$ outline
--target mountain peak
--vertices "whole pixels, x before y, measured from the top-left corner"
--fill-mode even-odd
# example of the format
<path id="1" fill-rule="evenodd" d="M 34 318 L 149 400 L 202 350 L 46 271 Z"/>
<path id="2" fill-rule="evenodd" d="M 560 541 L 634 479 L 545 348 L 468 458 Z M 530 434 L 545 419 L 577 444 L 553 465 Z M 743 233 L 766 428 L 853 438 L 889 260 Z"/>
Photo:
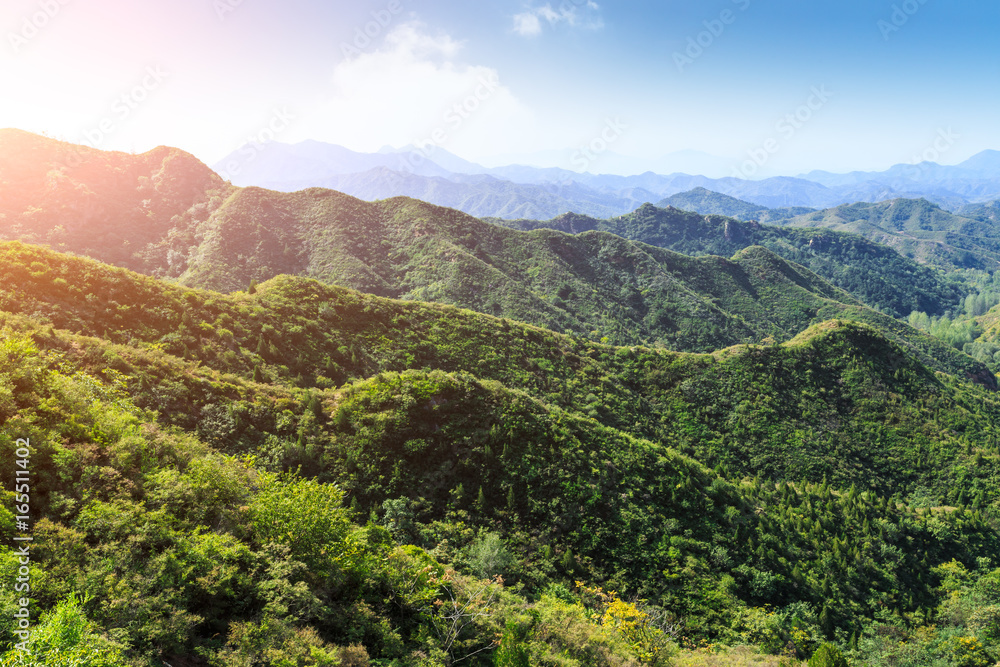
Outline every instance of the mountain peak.
<path id="1" fill-rule="evenodd" d="M 1000 151 L 996 150 L 988 149 L 978 153 L 957 166 L 961 168 L 985 172 L 992 176 L 1000 175 Z"/>
<path id="2" fill-rule="evenodd" d="M 699 186 L 688 191 L 676 194 L 661 201 L 657 205 L 661 207 L 672 207 L 705 215 L 722 215 L 744 220 L 756 219 L 769 210 L 767 207 L 755 204 Z"/>

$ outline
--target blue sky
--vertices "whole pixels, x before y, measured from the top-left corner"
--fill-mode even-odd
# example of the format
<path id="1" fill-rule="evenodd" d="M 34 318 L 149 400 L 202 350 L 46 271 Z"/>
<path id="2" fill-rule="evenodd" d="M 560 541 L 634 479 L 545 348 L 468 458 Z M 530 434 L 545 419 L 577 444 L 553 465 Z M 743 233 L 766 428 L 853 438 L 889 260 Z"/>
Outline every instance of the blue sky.
<path id="1" fill-rule="evenodd" d="M 1000 3 L 970 0 L 842 0 L 838 1 L 744 0 L 632 2 L 505 0 L 477 3 L 448 0 L 357 0 L 351 3 L 298 0 L 180 0 L 154 4 L 120 0 L 7 0 L 0 11 L 0 85 L 6 93 L 0 107 L 0 126 L 13 126 L 112 149 L 141 151 L 160 144 L 180 146 L 210 163 L 252 138 L 292 142 L 311 138 L 363 150 L 417 143 L 488 163 L 518 158 L 573 169 L 577 163 L 596 173 L 692 165 L 722 173 L 756 177 L 820 170 L 880 169 L 926 156 L 951 165 L 987 148 L 1000 148 L 1000 46 Z M 716 159 L 664 158 L 679 151 L 702 151 Z"/>

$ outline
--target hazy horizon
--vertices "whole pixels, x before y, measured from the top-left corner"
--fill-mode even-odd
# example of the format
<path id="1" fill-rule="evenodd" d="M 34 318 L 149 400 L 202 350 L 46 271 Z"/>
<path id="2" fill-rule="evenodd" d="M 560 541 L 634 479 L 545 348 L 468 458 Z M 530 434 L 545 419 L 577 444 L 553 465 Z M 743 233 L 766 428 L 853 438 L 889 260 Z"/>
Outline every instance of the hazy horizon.
<path id="1" fill-rule="evenodd" d="M 551 160 L 549 154 L 575 152 L 574 148 L 562 151 L 546 151 L 518 154 L 513 153 L 490 156 L 478 161 L 447 151 L 450 155 L 479 165 L 487 169 L 514 166 L 523 166 L 541 168 L 560 168 L 572 171 L 572 167 L 567 165 L 565 160 L 561 163 Z M 435 161 L 435 152 L 440 156 L 441 148 L 435 148 L 433 152 L 420 150 L 414 145 L 397 146 L 385 145 L 375 151 L 354 151 L 360 154 L 375 154 L 389 152 L 405 152 L 409 150 L 423 153 L 429 161 L 443 167 L 448 160 Z M 675 172 L 663 170 L 658 171 L 654 168 L 627 170 L 611 168 L 607 170 L 587 172 L 597 175 L 612 175 L 635 176 L 651 171 L 664 175 L 668 175 Z M 724 162 L 724 158 L 697 151 L 677 151 L 676 159 L 702 160 Z M 655 160 L 641 160 L 619 155 L 609 152 L 601 164 L 619 165 L 634 162 L 655 162 Z M 793 173 L 769 174 L 747 177 L 747 180 L 761 180 L 775 176 L 790 177 L 804 176 L 810 171 L 825 171 L 820 169 L 811 169 Z M 687 170 L 679 169 L 673 171 L 695 175 L 706 176 L 710 178 L 724 178 L 733 174 L 720 172 L 713 174 L 706 170 Z M 931 162 L 946 167 L 959 165 L 973 155 L 953 162 L 945 159 L 940 162 Z M 881 169 L 852 169 L 843 171 L 880 172 L 903 163 L 897 163 Z M 275 141 L 276 144 L 291 146 L 305 142 L 318 140 L 306 139 L 301 142 L 291 142 Z M 342 145 L 325 142 L 319 142 L 327 145 L 354 150 Z M 251 146 L 248 143 L 230 153 L 240 156 L 240 148 Z M 664 162 L 675 156 L 667 154 L 659 161 Z M 214 163 L 218 164 L 224 162 L 225 156 Z M 262 154 L 260 149 L 256 149 L 254 154 Z M 990 151 L 996 149 L 985 149 L 979 152 Z M 213 162 L 205 162 L 211 166 Z"/>
<path id="2" fill-rule="evenodd" d="M 0 124 L 107 149 L 142 152 L 157 145 L 177 146 L 212 164 L 254 137 L 293 143 L 310 138 L 364 152 L 411 144 L 441 147 L 469 161 L 495 166 L 497 156 L 549 155 L 546 166 L 597 173 L 641 172 L 687 150 L 699 153 L 717 176 L 767 177 L 812 171 L 875 171 L 921 159 L 955 165 L 983 150 L 1000 148 L 1000 132 L 991 113 L 1000 101 L 992 34 L 1000 22 L 1000 6 L 977 1 L 831 2 L 802 6 L 787 0 L 718 0 L 713 2 L 629 3 L 504 1 L 472 6 L 449 0 L 377 0 L 364 4 L 238 0 L 187 0 L 163 6 L 137 5 L 120 0 L 13 0 L 0 9 L 6 42 L 0 50 L 0 84 L 13 93 L 0 110 Z"/>

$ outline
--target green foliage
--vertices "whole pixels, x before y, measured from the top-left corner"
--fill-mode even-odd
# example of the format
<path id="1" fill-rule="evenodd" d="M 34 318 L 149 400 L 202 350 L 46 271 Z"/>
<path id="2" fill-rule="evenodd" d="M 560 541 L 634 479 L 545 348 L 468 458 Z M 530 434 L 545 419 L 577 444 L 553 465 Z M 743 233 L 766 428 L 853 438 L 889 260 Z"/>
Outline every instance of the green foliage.
<path id="1" fill-rule="evenodd" d="M 1000 656 L 1000 642 L 993 629 L 996 604 L 1000 599 L 995 582 L 1000 579 L 1000 570 L 989 568 L 989 560 L 981 560 L 978 568 L 970 569 L 958 561 L 950 561 L 935 568 L 936 584 L 930 604 L 907 625 L 882 619 L 868 626 L 853 654 L 873 665 L 907 664 L 920 665 L 960 665 L 964 667 L 987 667 L 994 664 Z"/>
<path id="2" fill-rule="evenodd" d="M 961 299 L 961 293 L 940 272 L 922 265 L 897 251 L 854 233 L 762 225 L 755 221 L 745 222 L 717 215 L 702 215 L 675 208 L 660 208 L 647 204 L 632 213 L 607 220 L 601 220 L 569 214 L 547 222 L 520 220 L 495 222 L 519 229 L 547 228 L 578 233 L 587 230 L 607 231 L 632 240 L 689 255 L 719 255 L 727 257 L 754 245 L 762 246 L 785 259 L 803 266 L 840 288 L 845 290 L 870 307 L 901 317 L 916 309 L 941 314 Z M 748 216 L 753 209 L 745 209 L 741 213 Z"/>
<path id="3" fill-rule="evenodd" d="M 394 301 L 287 276 L 260 283 L 256 293 L 221 294 L 182 288 L 89 261 L 18 244 L 1 245 L 0 452 L 10 461 L 18 438 L 32 437 L 38 607 L 50 611 L 75 594 L 95 636 L 114 643 L 132 665 L 154 665 L 196 655 L 209 664 L 486 664 L 607 665 L 666 664 L 678 643 L 690 652 L 711 642 L 748 643 L 801 660 L 834 639 L 854 658 L 974 664 L 997 657 L 998 506 L 1000 409 L 986 368 L 943 343 L 872 311 L 809 272 L 755 246 L 730 259 L 685 257 L 601 235 L 495 234 L 453 256 L 515 257 L 521 239 L 556 254 L 521 256 L 515 271 L 537 269 L 532 287 L 589 310 L 577 322 L 593 325 L 598 303 L 625 302 L 668 338 L 709 350 L 728 337 L 766 340 L 702 354 L 609 345 L 447 306 Z M 374 209 L 314 191 L 318 217 L 332 198 L 387 234 L 401 234 L 424 206 L 397 199 Z M 604 302 L 587 301 L 592 282 L 568 280 L 570 272 L 600 269 Z M 536 258 L 573 257 L 577 251 L 596 255 L 561 274 Z M 470 220 L 444 213 L 420 224 L 454 223 L 460 240 L 480 228 Z M 447 289 L 473 295 L 460 270 Z M 586 335 L 617 334 L 613 321 Z M 578 578 L 592 594 L 569 591 Z M 14 483 L 9 470 L 0 472 L 6 490 Z"/>
<path id="4" fill-rule="evenodd" d="M 32 627 L 29 639 L 18 648 L 13 648 L 0 657 L 0 665 L 6 666 L 23 665 L 33 667 L 125 667 L 127 663 L 123 646 L 101 635 L 95 625 L 87 618 L 82 603 L 72 593 L 68 598 L 42 617 L 36 627 Z"/>
<path id="5" fill-rule="evenodd" d="M 530 633 L 530 628 L 515 621 L 509 621 L 494 653 L 494 666 L 499 667 L 531 667 L 529 648 L 525 645 Z"/>
<path id="6" fill-rule="evenodd" d="M 413 514 L 409 500 L 405 498 L 386 499 L 381 505 L 384 512 L 384 523 L 395 540 L 400 543 L 409 543 L 413 538 L 414 531 Z"/>
<path id="7" fill-rule="evenodd" d="M 918 329 L 925 331 L 960 350 L 977 339 L 981 333 L 973 320 L 967 319 L 953 321 L 948 316 L 936 317 L 929 317 L 926 313 L 913 311 L 908 318 L 910 325 Z"/>
<path id="8" fill-rule="evenodd" d="M 621 637 L 612 629 L 591 620 L 593 614 L 581 604 L 565 602 L 556 598 L 543 596 L 533 608 L 531 616 L 521 621 L 525 626 L 521 631 L 524 637 L 522 648 L 528 653 L 528 665 L 593 665 L 603 667 L 637 667 L 642 663 L 630 651 Z"/>
<path id="9" fill-rule="evenodd" d="M 516 562 L 514 555 L 505 546 L 499 533 L 495 532 L 488 532 L 483 534 L 470 544 L 467 550 L 466 559 L 471 572 L 480 578 L 488 579 L 500 575 L 507 575 Z"/>
<path id="10" fill-rule="evenodd" d="M 253 468 L 254 456 L 227 457 L 182 431 L 157 427 L 153 414 L 136 408 L 113 373 L 103 382 L 73 368 L 64 357 L 38 348 L 27 336 L 4 331 L 4 373 L 19 373 L 7 396 L 20 412 L 0 426 L 0 442 L 6 450 L 23 434 L 32 437 L 32 515 L 36 517 L 32 555 L 32 610 L 45 610 L 30 639 L 35 665 L 174 665 L 195 654 L 211 665 L 369 665 L 372 656 L 405 664 L 491 664 L 494 640 L 510 620 L 532 613 L 533 604 L 490 581 L 472 579 L 445 567 L 419 547 L 398 548 L 381 527 L 352 525 L 340 490 L 334 485 L 290 474 L 278 474 Z M 489 534 L 469 551 L 485 569 L 511 563 L 510 556 Z M 0 577 L 11 581 L 19 565 L 10 549 L 0 549 Z M 555 656 L 564 649 L 585 651 L 573 643 L 554 645 L 539 639 L 536 649 Z M 605 651 L 612 664 L 621 664 L 628 647 L 613 645 Z M 14 613 L 10 587 L 0 590 L 0 609 Z M 8 650 L 3 664 L 22 664 L 21 655 Z M 309 398 L 304 396 L 298 410 L 313 419 Z M 4 624 L 4 641 L 15 640 Z M 580 629 L 594 625 L 583 617 Z"/>
<path id="11" fill-rule="evenodd" d="M 349 544 L 350 528 L 347 509 L 342 506 L 343 494 L 335 485 L 262 473 L 258 478 L 259 489 L 248 508 L 255 539 L 262 545 L 272 543 L 290 546 L 291 556 L 304 562 L 318 572 L 327 574 L 334 565 L 340 564 L 351 557 L 354 546 Z"/>
<path id="12" fill-rule="evenodd" d="M 342 659 L 345 649 L 339 649 L 323 641 L 313 628 L 296 628 L 279 619 L 267 616 L 259 622 L 236 622 L 230 625 L 227 644 L 217 655 L 212 664 L 221 667 L 235 667 L 245 665 L 271 665 L 281 667 L 368 667 L 367 654 L 361 646 L 360 653 L 364 655 L 364 659 Z"/>
<path id="13" fill-rule="evenodd" d="M 754 220 L 759 218 L 770 210 L 765 207 L 747 202 L 700 187 L 696 187 L 692 190 L 674 195 L 658 202 L 656 206 L 660 208 L 672 207 L 686 211 L 696 212 L 703 215 L 720 215 L 732 217 L 741 220 Z"/>
<path id="14" fill-rule="evenodd" d="M 952 319 L 947 315 L 940 317 L 931 317 L 926 313 L 914 311 L 910 315 L 908 320 L 911 326 L 926 332 L 962 351 L 971 357 L 985 364 L 993 371 L 1000 370 L 1000 338 L 997 334 L 997 316 L 1000 312 L 997 308 L 1000 297 L 1000 293 L 993 291 L 997 285 L 991 276 L 981 276 L 979 272 L 967 271 L 960 277 L 971 286 L 975 287 L 980 291 L 968 295 L 965 300 L 963 310 L 956 313 Z"/>
<path id="15" fill-rule="evenodd" d="M 926 264 L 947 270 L 995 271 L 1000 261 L 1000 236 L 994 223 L 988 219 L 977 219 L 953 214 L 923 199 L 896 199 L 875 203 L 860 202 L 796 216 L 784 223 L 800 227 L 823 227 L 830 230 L 852 232 L 895 248 L 902 254 Z M 932 310 L 920 307 L 915 310 Z"/>
<path id="16" fill-rule="evenodd" d="M 784 606 L 833 598 L 833 605 L 816 604 L 808 629 L 782 621 L 776 637 L 821 636 L 871 618 L 892 591 L 902 591 L 899 614 L 920 607 L 926 588 L 906 573 L 927 570 L 938 559 L 992 557 L 993 541 L 984 515 L 938 513 L 925 523 L 884 503 L 885 496 L 919 494 L 957 502 L 960 493 L 983 510 L 995 501 L 996 460 L 990 452 L 995 397 L 969 383 L 932 372 L 873 328 L 840 321 L 818 326 L 784 345 L 738 347 L 712 355 L 685 355 L 641 348 L 612 348 L 449 308 L 388 302 L 291 278 L 266 283 L 255 298 L 268 306 L 256 312 L 247 297 L 164 290 L 186 305 L 189 323 L 222 321 L 257 347 L 262 336 L 292 342 L 298 359 L 337 355 L 347 369 L 369 378 L 324 391 L 251 383 L 253 366 L 206 354 L 201 367 L 156 350 L 117 345 L 42 329 L 22 318 L 7 319 L 37 336 L 6 371 L 59 364 L 75 375 L 40 374 L 78 398 L 70 410 L 84 416 L 74 432 L 112 451 L 162 451 L 139 426 L 145 418 L 132 407 L 92 411 L 84 407 L 100 394 L 88 378 L 113 354 L 116 368 L 130 377 L 122 390 L 159 411 L 160 419 L 201 434 L 215 446 L 274 470 L 297 469 L 340 486 L 360 516 L 381 508 L 397 538 L 433 550 L 471 572 L 470 555 L 490 555 L 476 534 L 495 532 L 516 560 L 503 575 L 515 585 L 540 590 L 561 579 L 587 577 L 671 610 L 693 636 L 735 637 L 732 609 L 776 602 Z M 126 533 L 122 517 L 182 549 L 195 547 L 163 526 L 168 516 L 253 535 L 252 552 L 230 550 L 230 567 L 252 569 L 269 541 L 289 549 L 274 585 L 253 595 L 275 610 L 290 609 L 302 620 L 324 613 L 301 568 L 314 568 L 337 585 L 350 585 L 365 568 L 365 539 L 344 527 L 341 497 L 311 496 L 315 489 L 262 484 L 263 500 L 247 498 L 259 488 L 238 461 L 187 454 L 176 459 L 179 470 L 160 469 L 148 455 L 107 459 L 132 486 L 111 475 L 95 486 L 91 461 L 104 461 L 101 449 L 57 454 L 65 478 L 82 484 L 53 503 L 94 540 L 119 543 Z M 197 607 L 183 608 L 166 623 L 151 609 L 125 624 L 161 645 L 179 647 L 210 623 Z M 335 511 L 316 539 L 292 541 L 298 530 L 313 536 L 310 516 L 275 509 L 298 504 L 294 490 Z M 837 487 L 875 491 L 862 511 L 813 487 L 826 477 Z M 797 489 L 734 485 L 744 473 L 796 481 Z M 460 372 L 405 370 L 419 356 L 427 364 L 446 369 L 474 368 L 488 380 Z M 669 443 L 733 476 L 731 482 L 656 442 Z M 154 605 L 177 605 L 178 592 L 151 594 Z M 905 550 L 912 539 L 923 545 L 927 563 Z M 37 389 L 29 389 L 15 405 L 37 406 Z M 147 590 L 137 577 L 125 590 L 137 596 Z M 268 372 L 292 374 L 276 357 Z M 233 575 L 231 585 L 244 592 L 250 583 Z M 140 493 L 148 493 L 147 507 L 133 504 Z M 146 286 L 155 304 L 156 285 Z"/>
<path id="17" fill-rule="evenodd" d="M 846 659 L 836 646 L 824 642 L 813 654 L 808 661 L 808 667 L 849 667 Z"/>

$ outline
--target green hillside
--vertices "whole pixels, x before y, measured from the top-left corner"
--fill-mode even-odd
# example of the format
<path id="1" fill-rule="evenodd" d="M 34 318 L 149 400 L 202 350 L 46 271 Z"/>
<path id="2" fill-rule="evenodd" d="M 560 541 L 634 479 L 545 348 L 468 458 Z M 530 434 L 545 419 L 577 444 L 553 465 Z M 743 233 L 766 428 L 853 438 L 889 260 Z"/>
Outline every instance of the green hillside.
<path id="1" fill-rule="evenodd" d="M 36 518 L 38 600 L 54 629 L 85 616 L 87 651 L 106 650 L 109 664 L 161 664 L 198 654 L 209 664 L 346 661 L 354 654 L 405 664 L 491 664 L 523 649 L 533 664 L 663 664 L 677 643 L 691 651 L 702 642 L 749 643 L 804 659 L 826 640 L 855 636 L 858 650 L 899 651 L 899 642 L 878 643 L 893 625 L 927 623 L 958 594 L 985 609 L 975 586 L 992 586 L 1000 551 L 991 517 L 998 508 L 997 395 L 957 374 L 934 373 L 914 353 L 867 325 L 842 321 L 819 324 L 783 345 L 741 346 L 706 355 L 604 345 L 453 307 L 381 298 L 286 276 L 231 295 L 178 287 L 89 260 L 10 242 L 3 246 L 3 447 L 27 436 L 36 444 L 32 513 Z M 928 655 L 952 655 L 948 637 L 980 627 L 966 619 L 926 628 L 940 642 L 919 648 Z M 440 633 L 451 597 L 482 612 L 452 638 Z M 745 256 L 750 272 L 789 266 L 753 248 Z M 651 619 L 639 635 L 614 618 Z M 988 633 L 978 632 L 983 651 L 996 649 Z M 500 574 L 504 589 L 475 580 Z"/>
<path id="2" fill-rule="evenodd" d="M 795 217 L 783 223 L 798 227 L 820 227 L 859 234 L 871 240 L 894 248 L 903 254 L 925 264 L 949 270 L 955 268 L 994 271 L 1000 266 L 1000 231 L 988 216 L 977 219 L 952 214 L 925 200 L 897 199 L 883 202 L 847 204 L 830 209 Z"/>
<path id="3" fill-rule="evenodd" d="M 0 340 L 0 371 L 5 380 L 0 446 L 6 460 L 14 460 L 16 448 L 30 445 L 32 535 L 30 577 L 33 616 L 41 612 L 27 646 L 33 664 L 102 666 L 163 665 L 363 665 L 374 659 L 405 665 L 493 664 L 493 656 L 511 652 L 543 665 L 569 660 L 598 665 L 664 665 L 677 646 L 672 637 L 643 620 L 645 606 L 618 601 L 615 609 L 637 623 L 641 637 L 600 620 L 612 601 L 574 598 L 566 587 L 528 599 L 504 584 L 495 565 L 478 565 L 474 550 L 491 536 L 469 539 L 468 556 L 433 554 L 410 544 L 393 524 L 368 523 L 349 507 L 343 489 L 305 477 L 268 472 L 253 453 L 238 456 L 218 450 L 190 433 L 157 425 L 154 414 L 136 407 L 125 391 L 131 377 L 86 373 L 88 353 L 101 350 L 101 342 L 56 334 L 37 346 L 31 336 L 6 327 Z M 16 530 L 7 502 L 0 511 L 0 569 L 5 585 L 0 591 L 0 607 L 9 619 L 19 607 L 11 585 L 21 562 L 10 541 Z M 258 408 L 312 414 L 302 397 L 277 389 L 257 388 Z M 0 627 L 4 650 L 19 640 L 7 622 Z M 1 664 L 25 664 L 13 648 L 0 657 Z M 10 467 L 2 473 L 5 491 L 15 485 Z M 68 343 L 76 353 L 58 352 L 58 343 Z"/>
<path id="4" fill-rule="evenodd" d="M 572 235 L 543 230 L 520 232 L 488 224 L 461 213 L 402 198 L 369 204 L 331 191 L 311 190 L 287 195 L 249 188 L 233 195 L 208 222 L 213 228 L 180 279 L 184 283 L 231 292 L 280 272 L 298 274 L 380 295 L 452 304 L 553 329 L 624 343 L 658 343 L 674 349 L 703 351 L 771 336 L 785 338 L 809 325 L 817 312 L 854 311 L 858 302 L 796 267 L 758 253 L 727 260 L 719 258 L 694 259 L 596 232 Z M 259 254 L 284 246 L 281 257 Z M 275 237 L 286 232 L 292 246 Z"/>
<path id="5" fill-rule="evenodd" d="M 151 268 L 143 258 L 143 252 L 168 237 L 177 238 L 178 233 L 206 216 L 231 189 L 222 179 L 192 156 L 177 149 L 160 147 L 140 155 L 103 151 L 58 141 L 21 131 L 0 129 L 0 237 L 47 244 L 56 249 L 74 252 L 145 272 Z"/>
<path id="6" fill-rule="evenodd" d="M 771 209 L 697 186 L 690 191 L 679 193 L 663 199 L 655 205 L 659 208 L 673 208 L 705 215 L 716 215 L 730 217 L 745 221 L 753 221 L 770 224 L 777 224 L 790 218 L 815 212 L 815 209 L 800 206 L 776 208 Z"/>
<path id="7" fill-rule="evenodd" d="M 564 409 L 590 415 L 608 426 L 656 441 L 670 441 L 712 466 L 723 462 L 748 474 L 764 469 L 745 455 L 755 447 L 780 453 L 768 475 L 782 479 L 792 468 L 815 481 L 847 473 L 823 458 L 824 451 L 846 435 L 860 454 L 877 446 L 907 445 L 906 430 L 924 432 L 932 422 L 924 409 L 910 411 L 917 398 L 973 391 L 978 398 L 959 412 L 964 420 L 988 419 L 993 393 L 964 382 L 967 377 L 995 388 L 987 368 L 943 344 L 900 324 L 899 343 L 864 325 L 846 322 L 814 328 L 784 345 L 738 347 L 707 356 L 634 348 L 615 348 L 484 315 L 443 306 L 387 300 L 288 276 L 263 283 L 255 294 L 222 295 L 170 286 L 126 271 L 17 244 L 7 244 L 4 257 L 8 271 L 0 280 L 0 308 L 42 319 L 57 328 L 98 336 L 116 344 L 161 351 L 204 364 L 218 371 L 290 386 L 327 388 L 387 371 L 400 372 L 409 369 L 472 370 L 476 376 L 528 392 Z M 942 493 L 957 494 L 948 481 L 933 482 L 936 468 L 910 451 L 912 470 L 896 469 L 896 477 L 888 482 L 872 476 L 871 465 L 860 460 L 842 483 L 894 493 L 907 491 L 914 483 L 939 484 Z M 190 387 L 142 399 L 185 427 L 194 427 L 207 404 L 188 405 Z M 986 423 L 934 435 L 936 454 L 957 457 L 961 449 L 989 445 Z M 886 390 L 876 402 L 853 394 L 860 382 L 867 392 Z M 118 369 L 142 377 L 149 373 L 139 365 Z M 781 418 L 773 421 L 759 403 L 770 403 Z M 837 427 L 801 432 L 810 424 L 833 424 Z M 78 296 L 69 295 L 62 281 L 79 286 Z M 945 375 L 935 376 L 922 362 L 934 363 Z M 799 404 L 813 394 L 812 415 Z M 801 439 L 803 451 L 790 446 L 791 436 Z M 911 375 L 921 381 L 896 382 Z M 17 266 L 35 267 L 20 274 Z M 856 372 L 856 382 L 845 381 Z"/>
<path id="8" fill-rule="evenodd" d="M 0 236 L 38 242 L 158 276 L 179 278 L 187 284 L 225 291 L 239 290 L 282 273 L 305 276 L 386 296 L 439 301 L 557 329 L 608 338 L 617 343 L 661 343 L 678 348 L 703 351 L 771 335 L 766 324 L 750 321 L 747 327 L 714 310 L 665 277 L 655 262 L 639 261 L 647 250 L 597 235 L 583 240 L 542 233 L 514 234 L 455 211 L 400 198 L 370 204 L 329 190 L 315 189 L 289 194 L 227 186 L 203 164 L 179 150 L 162 148 L 140 155 L 96 151 L 13 130 L 0 131 Z M 962 297 L 939 275 L 884 248 L 855 237 L 819 232 L 786 230 L 649 206 L 607 222 L 570 214 L 545 223 L 520 221 L 510 224 L 524 229 L 549 228 L 574 233 L 596 229 L 685 254 L 715 254 L 727 257 L 751 245 L 763 245 L 785 258 L 803 265 L 871 306 L 901 318 L 916 310 L 938 315 Z M 678 322 L 705 322 L 702 331 L 681 332 Z"/>
<path id="9" fill-rule="evenodd" d="M 771 226 L 713 215 L 705 215 L 669 208 L 660 208 L 647 204 L 630 214 L 607 220 L 569 214 L 547 221 L 507 221 L 502 223 L 520 229 L 554 229 L 570 233 L 599 230 L 688 255 L 712 254 L 728 256 L 752 245 L 761 245 L 784 258 L 804 266 L 868 305 L 902 318 L 914 310 L 939 314 L 953 306 L 964 295 L 940 273 L 903 256 L 889 248 L 852 234 Z"/>
<path id="10" fill-rule="evenodd" d="M 11 240 L 0 241 L 0 452 L 15 462 L 20 439 L 30 439 L 32 649 L 37 665 L 361 667 L 687 666 L 833 664 L 841 653 L 854 665 L 989 665 L 1000 659 L 1000 432 L 998 308 L 992 275 L 975 269 L 945 275 L 861 236 L 823 229 L 776 227 L 648 205 L 611 221 L 577 215 L 500 225 L 403 197 L 369 203 L 322 188 L 289 193 L 233 188 L 185 152 L 162 148 L 140 155 L 94 151 L 16 131 L 0 130 L 0 234 Z M 934 237 L 990 240 L 988 221 L 952 219 L 921 202 L 842 211 L 885 234 L 930 248 Z M 10 584 L 18 573 L 15 465 L 0 470 L 0 612 L 11 619 L 20 602 Z M 13 623 L 0 624 L 0 666 L 19 664 Z M 982 288 L 962 301 L 959 283 Z"/>
<path id="11" fill-rule="evenodd" d="M 655 205 L 659 208 L 667 208 L 671 207 L 704 215 L 720 215 L 748 221 L 758 219 L 770 209 L 766 207 L 754 204 L 726 195 L 698 187 L 686 192 L 676 194 L 662 200 Z"/>
<path id="12" fill-rule="evenodd" d="M 995 223 L 1000 222 L 1000 201 L 992 201 L 990 202 L 975 204 L 970 204 L 962 207 L 956 211 L 957 214 L 963 216 L 986 222 Z"/>

